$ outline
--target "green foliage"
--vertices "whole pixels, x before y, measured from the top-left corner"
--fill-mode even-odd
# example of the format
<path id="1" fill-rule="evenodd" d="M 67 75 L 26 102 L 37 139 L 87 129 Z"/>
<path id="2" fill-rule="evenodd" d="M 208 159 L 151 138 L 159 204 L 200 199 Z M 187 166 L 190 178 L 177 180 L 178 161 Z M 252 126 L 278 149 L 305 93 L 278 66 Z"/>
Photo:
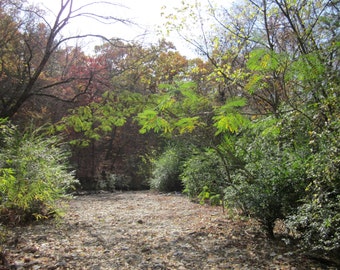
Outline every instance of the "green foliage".
<path id="1" fill-rule="evenodd" d="M 1 136 L 2 138 L 0 154 L 0 209 L 1 219 L 6 222 L 11 222 L 15 223 L 24 222 L 33 218 L 38 219 L 47 218 L 58 213 L 57 201 L 77 182 L 67 167 L 68 152 L 62 146 L 57 137 L 46 137 L 38 133 L 42 130 L 29 131 L 21 135 L 15 127 L 9 124 L 1 124 Z"/>
<path id="2" fill-rule="evenodd" d="M 112 182 L 110 183 L 114 182 L 114 188 L 120 190 L 129 190 L 131 181 L 131 177 L 130 177 L 126 175 L 116 174 L 112 174 L 109 176 L 109 180 Z"/>
<path id="3" fill-rule="evenodd" d="M 270 116 L 252 125 L 251 129 L 244 131 L 242 136 L 237 143 L 237 155 L 244 161 L 245 166 L 234 171 L 233 180 L 233 186 L 226 188 L 226 200 L 232 205 L 237 206 L 241 205 L 246 214 L 249 214 L 259 220 L 267 231 L 269 235 L 273 236 L 273 228 L 277 219 L 283 219 L 294 211 L 305 194 L 305 189 L 308 183 L 306 181 L 306 162 L 307 152 L 303 143 L 306 138 L 299 138 L 297 134 L 292 133 L 298 127 L 305 128 L 304 123 L 297 125 L 296 121 L 291 121 L 290 125 L 284 121 L 274 121 Z"/>
<path id="4" fill-rule="evenodd" d="M 297 79 L 303 83 L 303 85 L 305 85 L 316 80 L 318 80 L 325 76 L 326 67 L 324 65 L 318 54 L 319 53 L 308 53 L 310 54 L 302 55 L 292 63 L 290 69 L 288 70 L 287 79 L 292 80 Z"/>
<path id="5" fill-rule="evenodd" d="M 277 53 L 271 50 L 265 49 L 256 49 L 250 52 L 249 59 L 247 62 L 247 66 L 250 70 L 255 71 L 262 71 L 260 72 L 273 71 L 278 70 L 283 63 L 284 57 L 284 56 Z"/>
<path id="6" fill-rule="evenodd" d="M 185 149 L 178 145 L 174 146 L 169 146 L 154 162 L 154 168 L 152 173 L 152 177 L 150 180 L 150 188 L 163 192 L 178 191 L 182 191 L 182 185 L 179 177 L 181 170 L 181 165 L 183 161 L 185 154 Z"/>
<path id="7" fill-rule="evenodd" d="M 241 127 L 245 126 L 248 122 L 247 118 L 245 117 L 237 111 L 237 108 L 242 107 L 246 105 L 246 99 L 242 98 L 235 98 L 233 99 L 227 100 L 226 104 L 222 106 L 215 108 L 215 115 L 212 119 L 215 121 L 214 125 L 217 130 L 216 135 L 228 131 L 233 133 L 238 131 Z"/>
<path id="8" fill-rule="evenodd" d="M 127 190 L 129 189 L 129 185 L 131 181 L 130 177 L 125 175 L 119 174 L 110 173 L 104 178 L 106 179 L 98 179 L 97 182 L 97 187 L 95 188 L 102 190 L 106 190 L 113 191 L 117 189 L 120 190 Z"/>
<path id="9" fill-rule="evenodd" d="M 164 117 L 160 116 L 156 110 L 149 109 L 145 109 L 143 112 L 138 114 L 138 120 L 140 125 L 142 125 L 142 128 L 141 128 L 139 133 L 144 134 L 149 131 L 152 130 L 157 133 L 161 132 L 166 133 L 168 133 L 172 131 L 173 127 L 170 126 L 170 124 Z"/>
<path id="10" fill-rule="evenodd" d="M 202 191 L 198 196 L 198 197 L 200 200 L 200 204 L 205 204 L 206 201 L 208 201 L 212 204 L 210 205 L 219 205 L 222 203 L 221 200 L 221 194 L 217 194 L 213 192 L 210 191 L 208 186 L 204 186 Z"/>
<path id="11" fill-rule="evenodd" d="M 226 185 L 226 173 L 222 162 L 220 158 L 214 150 L 208 150 L 203 152 L 201 151 L 197 151 L 183 163 L 183 170 L 181 174 L 181 179 L 185 187 L 184 192 L 190 196 L 188 197 L 194 198 L 199 197 L 201 201 L 206 199 L 213 200 L 215 204 L 218 195 L 222 193 L 223 189 Z"/>
<path id="12" fill-rule="evenodd" d="M 151 131 L 164 134 L 171 133 L 177 133 L 182 134 L 191 132 L 198 127 L 204 125 L 203 121 L 197 114 L 209 106 L 209 102 L 205 97 L 201 96 L 196 93 L 196 85 L 191 82 L 179 82 L 172 85 L 166 84 L 159 86 L 163 91 L 158 94 L 152 95 L 149 100 L 149 103 L 144 110 L 137 115 L 136 119 L 141 126 L 140 132 L 145 133 Z"/>
<path id="13" fill-rule="evenodd" d="M 163 85 L 167 92 L 153 96 L 154 101 L 157 105 L 145 109 L 137 115 L 137 120 L 142 127 L 140 130 L 141 133 L 145 133 L 151 130 L 155 132 L 168 133 L 176 132 L 180 134 L 189 133 L 193 132 L 197 127 L 201 127 L 207 125 L 203 116 L 207 113 L 206 110 L 212 111 L 212 101 L 205 97 L 198 95 L 195 91 L 195 84 L 188 82 L 175 85 Z M 243 126 L 247 124 L 247 119 L 237 110 L 246 105 L 246 99 L 242 98 L 229 99 L 223 106 L 216 106 L 213 110 L 214 115 L 213 120 L 218 134 L 228 131 L 232 132 L 236 132 Z"/>
<path id="14" fill-rule="evenodd" d="M 304 248 L 319 255 L 323 254 L 338 260 L 338 255 L 340 251 L 340 197 L 339 192 L 323 192 L 322 196 L 316 196 L 305 201 L 305 202 L 294 215 L 290 216 L 287 225 L 294 231 L 300 235 Z"/>
<path id="15" fill-rule="evenodd" d="M 278 73 L 284 71 L 287 60 L 287 58 L 284 53 L 279 54 L 271 50 L 267 49 L 254 49 L 250 54 L 247 63 L 247 68 L 251 71 L 251 75 L 249 78 L 245 88 L 248 92 L 252 94 L 260 90 L 267 89 L 269 86 L 269 80 L 271 76 L 272 72 Z"/>
<path id="16" fill-rule="evenodd" d="M 306 189 L 307 195 L 303 201 L 303 205 L 299 207 L 297 212 L 289 218 L 289 226 L 294 230 L 299 232 L 306 248 L 318 253 L 324 253 L 335 258 L 339 254 L 340 248 L 340 167 L 340 142 L 339 138 L 340 130 L 340 122 L 338 118 L 330 121 L 324 129 L 320 132 L 314 131 L 310 133 L 310 140 L 309 145 L 312 149 L 312 153 L 309 158 L 306 168 L 307 177 L 312 180 Z"/>
<path id="17" fill-rule="evenodd" d="M 57 131 L 73 129 L 75 133 L 81 133 L 83 137 L 72 140 L 71 144 L 85 147 L 88 146 L 91 140 L 99 140 L 104 135 L 111 131 L 115 127 L 119 127 L 124 125 L 129 117 L 137 113 L 141 108 L 141 104 L 143 104 L 143 98 L 140 94 L 124 91 L 118 94 L 111 92 L 105 92 L 102 97 L 102 102 L 93 102 L 75 109 L 66 117 L 63 118 L 62 122 L 55 127 Z"/>

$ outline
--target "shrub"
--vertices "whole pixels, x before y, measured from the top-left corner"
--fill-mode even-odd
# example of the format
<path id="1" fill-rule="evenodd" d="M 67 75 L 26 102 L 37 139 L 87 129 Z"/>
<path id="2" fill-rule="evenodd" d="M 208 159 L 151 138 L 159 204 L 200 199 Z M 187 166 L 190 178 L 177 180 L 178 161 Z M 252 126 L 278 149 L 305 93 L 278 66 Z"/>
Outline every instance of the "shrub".
<path id="1" fill-rule="evenodd" d="M 226 185 L 226 177 L 224 167 L 219 157 L 214 150 L 208 150 L 204 152 L 198 152 L 193 155 L 188 159 L 187 159 L 183 165 L 183 171 L 181 174 L 181 179 L 185 187 L 184 192 L 188 194 L 191 198 L 199 197 L 201 201 L 205 199 L 211 199 L 213 196 L 214 204 L 218 204 L 215 199 L 220 197 L 219 196 Z"/>
<path id="2" fill-rule="evenodd" d="M 252 216 L 262 223 L 269 236 L 273 237 L 273 231 L 276 219 L 283 219 L 296 210 L 297 207 L 301 204 L 300 200 L 305 196 L 305 189 L 308 184 L 306 174 L 306 159 L 308 155 L 303 137 L 299 138 L 295 135 L 290 133 L 294 130 L 289 128 L 286 123 L 283 128 L 283 121 L 279 121 L 271 117 L 269 117 L 254 124 L 251 129 L 244 131 L 243 135 L 237 143 L 238 155 L 245 163 L 244 168 L 239 169 L 234 172 L 233 179 L 234 187 L 228 187 L 226 190 L 226 201 L 232 205 L 241 206 L 245 213 Z"/>
<path id="3" fill-rule="evenodd" d="M 303 201 L 303 205 L 299 207 L 297 212 L 290 216 L 288 224 L 290 228 L 300 233 L 303 246 L 308 250 L 314 252 L 320 256 L 321 255 L 329 257 L 340 264 L 338 257 L 340 250 L 340 154 L 340 142 L 339 138 L 340 130 L 340 122 L 338 118 L 327 123 L 323 130 L 310 132 L 310 145 L 312 152 L 308 160 L 306 168 L 307 177 L 312 180 L 306 190 L 307 194 Z"/>
<path id="4" fill-rule="evenodd" d="M 112 185 L 113 188 L 120 190 L 129 190 L 131 181 L 132 181 L 130 176 L 121 174 L 111 174 L 108 179 Z"/>
<path id="5" fill-rule="evenodd" d="M 338 264 L 340 264 L 340 260 L 338 256 L 340 252 L 340 197 L 339 192 L 337 195 L 333 193 L 325 193 L 321 196 L 315 198 L 311 200 L 306 200 L 304 204 L 300 207 L 296 213 L 290 217 L 287 223 L 288 227 L 300 235 L 302 246 L 311 253 L 317 254 L 320 257 L 327 257 L 332 260 L 333 260 Z"/>
<path id="6" fill-rule="evenodd" d="M 47 218 L 58 214 L 58 199 L 62 198 L 70 189 L 77 182 L 67 166 L 68 152 L 60 141 L 56 136 L 47 137 L 40 134 L 41 130 L 31 131 L 21 134 L 16 127 L 8 123 L 1 122 L 0 126 L 1 130 L 0 169 L 0 209 L 1 219 L 5 222 L 19 223 L 34 219 Z"/>
<path id="7" fill-rule="evenodd" d="M 113 191 L 115 190 L 116 178 L 114 174 L 107 174 L 106 173 L 102 174 L 103 177 L 98 178 L 100 179 L 96 179 L 96 190 L 106 190 Z"/>
<path id="8" fill-rule="evenodd" d="M 160 155 L 158 159 L 155 160 L 153 165 L 154 167 L 152 174 L 152 177 L 150 181 L 150 188 L 153 189 L 164 192 L 178 191 L 182 191 L 182 185 L 179 176 L 181 172 L 181 165 L 183 161 L 183 149 L 179 146 L 170 146 Z"/>

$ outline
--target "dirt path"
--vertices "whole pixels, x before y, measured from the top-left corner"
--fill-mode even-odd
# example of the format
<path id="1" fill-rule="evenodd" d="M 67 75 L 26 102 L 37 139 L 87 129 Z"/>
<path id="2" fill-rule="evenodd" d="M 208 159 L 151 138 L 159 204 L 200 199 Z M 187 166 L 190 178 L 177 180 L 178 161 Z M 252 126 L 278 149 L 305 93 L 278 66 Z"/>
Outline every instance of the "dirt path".
<path id="1" fill-rule="evenodd" d="M 200 205 L 192 203 L 184 196 L 172 195 L 161 195 L 148 192 L 129 192 L 121 193 L 80 196 L 71 201 L 65 217 L 59 224 L 51 223 L 45 223 L 23 228 L 16 228 L 17 237 L 12 239 L 8 244 L 6 257 L 14 269 L 91 269 L 95 270 L 112 269 L 223 269 L 325 269 L 300 255 L 294 253 L 282 244 L 268 241 L 256 225 L 249 221 L 233 220 L 222 214 L 220 208 Z"/>

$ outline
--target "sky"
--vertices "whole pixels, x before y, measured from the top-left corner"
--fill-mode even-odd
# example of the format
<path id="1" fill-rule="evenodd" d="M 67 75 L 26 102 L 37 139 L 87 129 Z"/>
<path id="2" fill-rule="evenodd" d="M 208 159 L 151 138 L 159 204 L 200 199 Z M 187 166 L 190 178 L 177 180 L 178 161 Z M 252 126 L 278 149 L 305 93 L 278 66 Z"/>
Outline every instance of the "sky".
<path id="1" fill-rule="evenodd" d="M 180 7 L 183 0 L 105 0 L 119 5 L 115 6 L 92 5 L 90 11 L 98 14 L 109 15 L 125 19 L 130 19 L 136 23 L 136 25 L 124 25 L 120 23 L 116 23 L 112 25 L 104 25 L 88 19 L 81 19 L 73 21 L 68 27 L 65 34 L 81 34 L 90 33 L 103 35 L 109 38 L 116 37 L 128 40 L 142 40 L 142 35 L 147 32 L 147 36 L 143 36 L 143 40 L 146 42 L 155 42 L 163 36 L 157 35 L 158 26 L 162 25 L 164 19 L 161 15 L 162 11 L 169 13 L 173 11 L 175 7 Z M 181 39 L 174 33 L 165 39 L 173 42 L 178 50 L 184 55 L 194 58 L 195 54 L 191 47 Z M 29 2 L 37 3 L 48 8 L 53 12 L 58 12 L 60 5 L 60 0 L 32 0 Z M 74 0 L 75 6 L 82 5 L 87 2 L 100 2 L 97 0 Z M 99 44 L 97 40 L 85 45 L 89 48 Z M 204 5 L 208 4 L 208 0 L 197 0 Z M 219 0 L 218 2 L 228 3 L 232 0 Z M 196 0 L 185 0 L 185 2 L 194 3 Z"/>

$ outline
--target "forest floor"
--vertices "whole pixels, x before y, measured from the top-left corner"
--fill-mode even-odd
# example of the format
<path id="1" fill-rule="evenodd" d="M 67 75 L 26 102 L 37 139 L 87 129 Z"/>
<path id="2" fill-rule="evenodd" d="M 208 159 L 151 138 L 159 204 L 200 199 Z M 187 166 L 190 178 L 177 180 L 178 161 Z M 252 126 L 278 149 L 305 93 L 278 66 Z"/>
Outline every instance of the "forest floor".
<path id="1" fill-rule="evenodd" d="M 245 220 L 222 213 L 221 207 L 204 206 L 191 202 L 187 197 L 173 194 L 158 194 L 150 192 L 126 192 L 122 193 L 106 193 L 91 195 L 77 196 L 69 202 L 69 206 L 63 218 L 57 222 L 53 221 L 43 222 L 24 227 L 15 227 L 10 230 L 4 254 L 10 269 L 90 269 L 94 270 L 113 269 L 199 269 L 203 270 L 224 269 L 337 269 L 324 266 L 310 259 L 291 247 L 287 247 L 282 240 L 269 240 L 255 221 Z"/>

